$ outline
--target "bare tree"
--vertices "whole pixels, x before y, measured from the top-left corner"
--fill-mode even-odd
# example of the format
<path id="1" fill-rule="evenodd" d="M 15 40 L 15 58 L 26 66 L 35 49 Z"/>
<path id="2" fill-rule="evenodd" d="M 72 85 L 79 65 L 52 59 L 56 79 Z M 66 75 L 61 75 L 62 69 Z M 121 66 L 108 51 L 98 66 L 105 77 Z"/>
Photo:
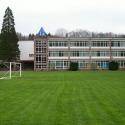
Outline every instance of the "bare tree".
<path id="1" fill-rule="evenodd" d="M 66 36 L 68 32 L 66 29 L 62 28 L 58 29 L 57 30 L 55 33 L 56 36 L 65 37 L 66 37 Z"/>
<path id="2" fill-rule="evenodd" d="M 77 30 L 69 32 L 68 35 L 70 37 L 91 37 L 91 32 L 90 32 L 86 30 L 78 29 Z"/>

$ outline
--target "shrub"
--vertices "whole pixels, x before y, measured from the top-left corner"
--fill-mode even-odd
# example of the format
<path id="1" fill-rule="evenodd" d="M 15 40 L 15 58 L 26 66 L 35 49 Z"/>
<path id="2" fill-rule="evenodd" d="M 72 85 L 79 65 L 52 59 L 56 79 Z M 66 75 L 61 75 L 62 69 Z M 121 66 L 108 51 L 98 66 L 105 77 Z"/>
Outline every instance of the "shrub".
<path id="1" fill-rule="evenodd" d="M 110 62 L 109 63 L 109 70 L 118 70 L 119 69 L 119 65 L 118 62 L 112 61 Z"/>
<path id="2" fill-rule="evenodd" d="M 0 68 L 3 68 L 4 66 L 4 64 L 2 63 L 0 63 Z"/>
<path id="3" fill-rule="evenodd" d="M 70 69 L 68 70 L 73 71 L 77 71 L 78 69 L 78 62 L 70 62 Z"/>

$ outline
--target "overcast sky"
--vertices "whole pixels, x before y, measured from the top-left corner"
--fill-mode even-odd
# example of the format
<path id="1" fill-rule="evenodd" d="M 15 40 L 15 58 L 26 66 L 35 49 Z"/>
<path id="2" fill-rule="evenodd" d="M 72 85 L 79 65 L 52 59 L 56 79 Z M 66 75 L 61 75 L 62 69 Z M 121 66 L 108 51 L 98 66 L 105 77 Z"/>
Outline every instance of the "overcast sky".
<path id="1" fill-rule="evenodd" d="M 125 0 L 0 0 L 0 30 L 1 28 L 6 7 L 8 6 L 12 9 L 15 19 L 16 27 L 15 25 L 16 29 L 17 32 L 21 32 L 22 34 L 37 33 L 41 26 L 48 32 L 55 33 L 56 30 L 60 28 L 64 28 L 68 30 L 69 31 L 77 29 L 82 29 L 91 31 L 102 32 L 104 32 L 125 33 Z"/>

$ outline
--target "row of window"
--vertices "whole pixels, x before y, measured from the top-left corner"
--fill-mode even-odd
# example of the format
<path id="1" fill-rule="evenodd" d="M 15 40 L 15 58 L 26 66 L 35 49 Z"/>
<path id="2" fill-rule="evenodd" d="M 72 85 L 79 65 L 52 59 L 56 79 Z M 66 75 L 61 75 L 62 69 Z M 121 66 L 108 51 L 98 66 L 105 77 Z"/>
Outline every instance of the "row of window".
<path id="1" fill-rule="evenodd" d="M 69 46 L 74 47 L 72 46 L 76 47 L 74 46 L 81 47 L 89 47 L 90 45 L 89 41 L 71 41 Z M 64 47 L 68 46 L 68 41 L 50 41 L 49 43 L 49 47 Z M 110 41 L 91 41 L 91 46 L 96 47 L 106 47 L 110 46 Z M 122 41 L 111 41 L 111 46 L 114 47 L 125 47 L 125 40 L 124 42 Z"/>
<path id="2" fill-rule="evenodd" d="M 84 57 L 89 56 L 89 51 L 71 51 L 70 54 L 71 57 L 83 57 L 86 56 Z"/>
<path id="3" fill-rule="evenodd" d="M 112 56 L 119 57 L 125 57 L 125 51 L 113 51 L 112 54 Z"/>
<path id="4" fill-rule="evenodd" d="M 88 69 L 86 68 L 92 69 L 96 69 L 100 68 L 103 69 L 107 69 L 109 65 L 109 62 L 107 61 L 94 61 L 90 63 L 91 62 L 84 61 L 80 61 L 78 63 L 79 65 L 79 69 L 84 69 L 82 68 Z"/>
<path id="5" fill-rule="evenodd" d="M 36 53 L 46 53 L 47 51 L 47 49 L 42 47 L 36 47 Z"/>
<path id="6" fill-rule="evenodd" d="M 108 69 L 109 65 L 109 61 L 94 61 L 90 63 L 91 62 L 85 61 L 78 61 L 78 65 L 79 69 L 91 69 L 89 68 L 94 69 Z M 57 61 L 49 61 L 49 68 L 52 69 L 68 69 L 70 64 L 70 62 L 66 61 L 62 61 L 64 60 L 60 61 L 56 60 Z M 125 61 L 118 61 L 120 69 L 121 68 L 125 68 Z"/>
<path id="7" fill-rule="evenodd" d="M 45 68 L 46 70 L 47 66 L 46 64 L 37 64 L 36 63 L 35 68 L 41 70 L 39 69 L 44 69 Z"/>
<path id="8" fill-rule="evenodd" d="M 46 63 L 47 59 L 46 56 L 38 55 L 36 55 L 36 62 L 39 62 Z"/>
<path id="9" fill-rule="evenodd" d="M 78 62 L 79 66 L 80 69 L 88 68 L 95 69 L 99 68 L 104 69 L 108 69 L 109 65 L 109 61 L 94 61 L 90 63 L 86 61 L 80 61 Z M 125 61 L 121 60 L 119 62 L 118 60 L 119 66 L 119 68 L 125 68 Z"/>
<path id="10" fill-rule="evenodd" d="M 73 57 L 89 57 L 87 56 L 97 57 L 110 56 L 110 52 L 108 51 L 91 51 L 91 53 L 88 51 L 70 51 L 70 56 Z M 67 57 L 69 53 L 68 51 L 49 51 L 49 57 Z M 111 54 L 111 56 L 116 57 L 125 57 L 125 51 L 112 51 Z"/>
<path id="11" fill-rule="evenodd" d="M 125 40 L 124 42 L 122 41 L 110 41 L 112 42 L 108 41 L 102 41 L 104 42 L 100 41 L 93 41 L 91 44 L 91 46 L 96 47 L 107 47 L 111 45 L 113 47 L 125 47 Z"/>
<path id="12" fill-rule="evenodd" d="M 68 52 L 66 51 L 49 51 L 49 57 L 67 57 L 68 56 Z"/>
<path id="13" fill-rule="evenodd" d="M 119 68 L 125 68 L 125 61 L 118 61 L 119 65 Z"/>
<path id="14" fill-rule="evenodd" d="M 66 41 L 57 41 L 53 42 L 49 42 L 49 46 L 51 47 L 55 46 L 56 47 L 60 47 L 60 46 L 64 47 L 68 46 L 68 42 Z"/>
<path id="15" fill-rule="evenodd" d="M 80 47 L 85 46 L 89 46 L 89 42 L 87 41 L 81 41 L 83 42 L 78 41 L 76 42 L 70 42 L 70 46 L 75 46 Z"/>
<path id="16" fill-rule="evenodd" d="M 67 61 L 49 61 L 49 68 L 52 69 L 67 69 L 69 66 L 69 62 Z"/>
<path id="17" fill-rule="evenodd" d="M 111 41 L 111 46 L 116 47 L 125 47 L 125 42 L 117 41 L 113 41 L 112 43 Z"/>
<path id="18" fill-rule="evenodd" d="M 36 47 L 41 47 L 48 46 L 47 43 L 47 41 L 36 41 L 35 44 Z"/>
<path id="19" fill-rule="evenodd" d="M 107 41 L 93 41 L 91 44 L 91 46 L 96 47 L 105 47 L 109 46 L 109 42 Z"/>

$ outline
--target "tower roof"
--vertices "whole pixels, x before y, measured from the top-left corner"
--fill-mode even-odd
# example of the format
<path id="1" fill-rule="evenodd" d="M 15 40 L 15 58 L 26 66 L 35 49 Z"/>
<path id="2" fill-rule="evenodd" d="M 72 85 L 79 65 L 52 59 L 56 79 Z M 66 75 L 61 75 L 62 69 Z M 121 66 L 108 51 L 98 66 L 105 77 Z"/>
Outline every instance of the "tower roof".
<path id="1" fill-rule="evenodd" d="M 43 37 L 41 36 L 46 36 L 47 34 L 43 28 L 42 26 L 41 28 L 37 34 L 37 35 Z"/>

